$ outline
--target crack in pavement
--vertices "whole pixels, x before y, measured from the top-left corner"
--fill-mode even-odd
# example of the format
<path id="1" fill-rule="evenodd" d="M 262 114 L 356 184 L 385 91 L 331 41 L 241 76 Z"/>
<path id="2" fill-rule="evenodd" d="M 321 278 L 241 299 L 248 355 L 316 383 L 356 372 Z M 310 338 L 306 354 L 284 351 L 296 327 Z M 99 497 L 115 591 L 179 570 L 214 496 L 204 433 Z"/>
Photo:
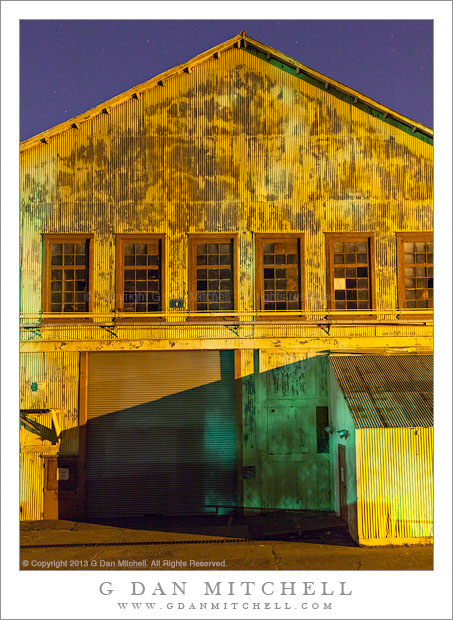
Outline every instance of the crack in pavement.
<path id="1" fill-rule="evenodd" d="M 276 565 L 275 570 L 280 570 L 279 561 L 279 559 L 274 549 L 274 547 L 275 546 L 271 545 L 271 551 Z"/>

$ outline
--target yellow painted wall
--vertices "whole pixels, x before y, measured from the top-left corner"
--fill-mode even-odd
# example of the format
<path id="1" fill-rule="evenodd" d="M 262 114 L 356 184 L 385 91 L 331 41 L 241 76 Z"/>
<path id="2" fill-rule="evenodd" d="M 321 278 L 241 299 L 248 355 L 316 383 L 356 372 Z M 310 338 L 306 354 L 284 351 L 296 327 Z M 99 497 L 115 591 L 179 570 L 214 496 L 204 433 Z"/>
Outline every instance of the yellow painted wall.
<path id="1" fill-rule="evenodd" d="M 131 99 L 79 126 L 23 151 L 21 163 L 21 192 L 23 236 L 22 257 L 22 311 L 37 314 L 41 309 L 41 232 L 94 233 L 94 312 L 114 312 L 115 233 L 156 232 L 167 234 L 168 268 L 165 275 L 169 298 L 183 298 L 187 304 L 187 232 L 239 232 L 239 312 L 254 311 L 254 232 L 305 232 L 307 311 L 326 310 L 326 270 L 324 233 L 330 231 L 375 231 L 377 309 L 382 312 L 395 309 L 397 302 L 396 279 L 396 231 L 432 229 L 432 146 L 336 98 L 329 93 L 239 49 L 231 48 L 218 59 L 211 58 L 188 73 L 183 73 L 145 91 L 140 99 Z M 195 337 L 212 337 L 208 327 Z M 105 339 L 93 329 L 88 339 Z M 55 339 L 66 339 L 63 331 Z M 128 332 L 125 340 L 137 337 Z"/>
<path id="2" fill-rule="evenodd" d="M 20 409 L 54 409 L 61 429 L 60 439 L 56 442 L 55 431 L 52 424 L 51 413 L 41 414 L 26 414 L 26 419 L 20 429 L 21 460 L 20 493 L 21 519 L 28 520 L 41 519 L 43 511 L 44 455 L 59 454 L 77 454 L 79 450 L 79 352 L 55 352 L 51 353 L 20 353 Z M 38 383 L 38 391 L 32 391 L 32 383 Z"/>
<path id="3" fill-rule="evenodd" d="M 383 428 L 379 429 L 356 429 L 358 532 L 360 543 L 367 544 L 397 543 L 409 539 L 425 540 L 433 536 L 433 428 Z"/>
<path id="4" fill-rule="evenodd" d="M 274 396 L 266 394 L 265 376 L 272 376 L 278 399 L 281 385 L 289 385 L 285 364 L 294 367 L 325 350 L 381 351 L 393 350 L 432 351 L 431 325 L 388 324 L 372 325 L 361 324 L 326 327 L 301 323 L 239 326 L 184 324 L 187 309 L 188 263 L 188 233 L 238 232 L 238 317 L 250 321 L 255 310 L 255 232 L 304 232 L 305 240 L 306 309 L 320 319 L 326 312 L 326 259 L 324 233 L 334 231 L 374 231 L 376 246 L 376 299 L 379 318 L 397 319 L 396 231 L 432 230 L 432 146 L 251 54 L 233 47 L 195 67 L 191 73 L 182 73 L 144 91 L 139 99 L 132 98 L 89 120 L 22 151 L 21 158 L 21 305 L 25 323 L 36 323 L 41 311 L 42 233 L 94 233 L 93 308 L 100 322 L 112 323 L 100 314 L 115 312 L 115 235 L 122 233 L 165 233 L 167 240 L 166 299 L 183 298 L 185 306 L 181 311 L 165 309 L 174 325 L 124 325 L 107 328 L 86 324 L 45 325 L 21 332 L 23 359 L 20 407 L 54 407 L 62 410 L 61 419 L 65 433 L 59 451 L 69 453 L 78 452 L 78 357 L 80 351 L 119 350 L 240 349 L 241 355 L 237 372 L 242 381 L 243 465 L 262 465 L 256 480 L 243 480 L 244 504 L 253 506 L 278 502 L 278 467 L 266 451 L 261 404 Z M 24 464 L 22 489 L 26 518 L 38 518 L 42 509 L 32 490 L 42 488 L 42 472 L 34 451 L 51 449 L 23 430 Z M 282 467 L 299 475 L 300 465 L 292 455 Z M 47 382 L 46 390 L 31 394 L 32 381 Z M 288 495 L 299 493 L 303 479 L 288 491 Z M 327 396 L 318 392 L 310 395 L 314 402 Z M 307 394 L 292 394 L 291 398 L 306 398 Z"/>

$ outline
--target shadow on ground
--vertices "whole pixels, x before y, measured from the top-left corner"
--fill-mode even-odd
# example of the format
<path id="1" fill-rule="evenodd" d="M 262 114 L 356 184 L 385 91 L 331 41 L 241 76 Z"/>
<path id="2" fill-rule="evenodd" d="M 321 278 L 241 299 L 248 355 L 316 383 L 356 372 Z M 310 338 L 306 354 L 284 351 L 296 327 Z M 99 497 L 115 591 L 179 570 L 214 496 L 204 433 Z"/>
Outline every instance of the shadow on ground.
<path id="1" fill-rule="evenodd" d="M 176 534 L 205 537 L 257 540 L 269 540 L 292 542 L 302 542 L 351 547 L 357 546 L 348 534 L 346 525 L 342 519 L 333 513 L 310 511 L 277 511 L 273 512 L 247 515 L 232 514 L 187 516 L 149 515 L 141 517 L 104 518 L 87 522 L 47 521 L 23 522 L 21 528 L 23 534 L 33 531 L 60 530 L 67 529 L 75 532 L 93 528 L 94 535 L 96 526 L 106 526 L 110 531 L 110 537 L 114 543 L 116 529 L 119 537 L 124 529 L 147 532 L 147 539 L 154 531 L 161 541 L 163 538 L 162 534 L 168 533 L 172 540 Z"/>

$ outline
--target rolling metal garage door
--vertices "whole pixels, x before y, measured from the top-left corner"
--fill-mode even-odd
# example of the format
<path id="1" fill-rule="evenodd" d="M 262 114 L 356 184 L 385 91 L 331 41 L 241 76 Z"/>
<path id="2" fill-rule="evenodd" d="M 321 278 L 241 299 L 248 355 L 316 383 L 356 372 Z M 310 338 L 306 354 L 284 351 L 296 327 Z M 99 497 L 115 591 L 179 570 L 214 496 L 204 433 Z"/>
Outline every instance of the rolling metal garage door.
<path id="1" fill-rule="evenodd" d="M 199 514 L 207 511 L 206 504 L 236 505 L 236 421 L 234 391 L 234 353 L 230 351 L 185 351 L 181 352 L 120 352 L 90 353 L 88 358 L 87 485 L 87 516 L 91 518 L 156 514 Z"/>

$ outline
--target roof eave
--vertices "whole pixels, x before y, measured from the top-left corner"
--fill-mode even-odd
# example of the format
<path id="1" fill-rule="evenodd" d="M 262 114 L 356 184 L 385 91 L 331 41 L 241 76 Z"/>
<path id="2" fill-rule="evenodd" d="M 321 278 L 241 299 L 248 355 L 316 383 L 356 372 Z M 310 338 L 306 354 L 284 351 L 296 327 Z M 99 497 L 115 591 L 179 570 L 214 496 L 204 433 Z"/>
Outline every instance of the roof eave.
<path id="1" fill-rule="evenodd" d="M 69 129 L 75 124 L 79 124 L 88 120 L 124 102 L 141 93 L 162 83 L 178 74 L 183 73 L 188 69 L 191 70 L 196 66 L 207 60 L 213 56 L 232 47 L 243 39 L 244 33 L 240 34 L 204 52 L 181 64 L 155 76 L 148 80 L 131 88 L 124 92 L 94 107 L 83 113 L 76 116 L 25 140 L 20 143 L 20 151 L 22 152 L 40 142 L 44 142 L 50 138 L 63 132 Z"/>
<path id="2" fill-rule="evenodd" d="M 249 37 L 245 35 L 244 39 L 247 43 L 279 60 L 288 66 L 292 66 L 307 75 L 336 89 L 357 99 L 361 102 L 409 126 L 417 129 L 429 136 L 433 138 L 433 129 L 426 126 L 398 113 L 358 91 L 351 88 L 314 70 L 279 51 Z"/>
<path id="3" fill-rule="evenodd" d="M 345 94 L 389 117 L 410 127 L 414 131 L 418 130 L 425 135 L 432 138 L 433 130 L 404 116 L 399 114 L 357 91 L 346 86 L 306 66 L 281 52 L 246 35 L 245 30 L 234 37 L 198 55 L 193 58 L 150 79 L 96 106 L 81 114 L 71 118 L 20 143 L 20 153 L 42 142 L 47 143 L 53 137 L 74 127 L 78 128 L 81 124 L 102 113 L 107 112 L 112 108 L 132 98 L 139 97 L 144 91 L 159 85 L 163 86 L 167 80 L 181 73 L 190 71 L 198 65 L 234 46 L 246 48 L 250 46 L 266 54 L 269 59 L 275 59 L 284 64 L 295 69 L 299 73 L 303 73 L 311 78 L 324 83 Z"/>

